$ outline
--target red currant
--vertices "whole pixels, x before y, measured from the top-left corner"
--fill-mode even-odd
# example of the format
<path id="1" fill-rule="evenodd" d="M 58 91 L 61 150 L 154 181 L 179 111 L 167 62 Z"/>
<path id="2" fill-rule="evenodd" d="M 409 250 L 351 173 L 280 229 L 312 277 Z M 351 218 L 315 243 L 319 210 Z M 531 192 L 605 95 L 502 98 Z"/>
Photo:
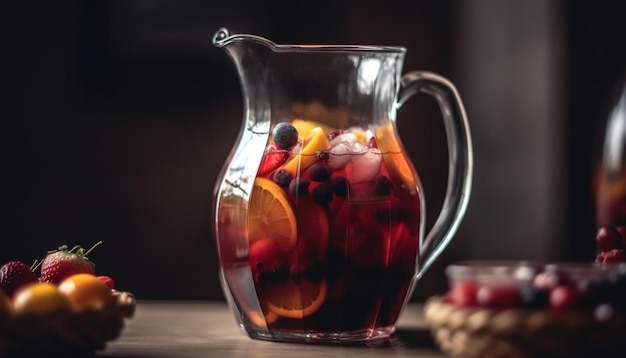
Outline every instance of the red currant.
<path id="1" fill-rule="evenodd" d="M 459 281 L 454 284 L 452 288 L 448 293 L 447 297 L 448 301 L 454 305 L 461 307 L 471 307 L 477 305 L 477 297 L 478 287 L 475 282 L 469 281 Z"/>
<path id="2" fill-rule="evenodd" d="M 575 308 L 578 300 L 579 294 L 575 287 L 568 285 L 563 284 L 557 286 L 551 290 L 549 298 L 549 304 L 551 309 L 557 311 L 567 311 Z"/>

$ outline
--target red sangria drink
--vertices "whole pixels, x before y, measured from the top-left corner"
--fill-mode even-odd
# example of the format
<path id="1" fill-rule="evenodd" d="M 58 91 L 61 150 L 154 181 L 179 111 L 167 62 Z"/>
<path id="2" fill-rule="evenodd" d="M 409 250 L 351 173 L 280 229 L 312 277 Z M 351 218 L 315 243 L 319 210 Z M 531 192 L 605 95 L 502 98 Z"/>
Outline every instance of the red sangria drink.
<path id="1" fill-rule="evenodd" d="M 279 341 L 315 343 L 369 342 L 388 338 L 394 331 L 399 316 L 420 278 L 445 249 L 456 233 L 466 211 L 472 184 L 473 156 L 468 121 L 458 92 L 450 81 L 432 72 L 414 71 L 401 74 L 406 48 L 390 46 L 330 45 L 280 45 L 258 35 L 235 33 L 221 27 L 213 37 L 213 44 L 224 50 L 234 63 L 241 83 L 244 107 L 241 131 L 219 174 L 214 193 L 214 224 L 222 289 L 239 327 L 251 338 Z M 397 136 L 396 113 L 407 100 L 420 93 L 433 97 L 440 106 L 448 145 L 448 173 L 446 195 L 432 227 L 425 232 L 423 191 L 418 176 Z"/>
<path id="2" fill-rule="evenodd" d="M 230 287 L 236 302 L 242 303 L 244 319 L 267 329 L 275 337 L 278 332 L 288 338 L 289 334 L 342 332 L 340 339 L 349 339 L 350 334 L 388 335 L 393 328 L 413 282 L 418 251 L 420 219 L 420 200 L 413 170 L 401 150 L 390 124 L 379 127 L 374 132 L 358 128 L 339 130 L 305 120 L 297 119 L 275 125 L 262 158 L 248 206 L 247 234 L 249 246 L 248 254 L 230 274 L 225 268 L 225 274 L 245 275 L 248 267 L 253 284 L 242 283 L 239 287 Z"/>

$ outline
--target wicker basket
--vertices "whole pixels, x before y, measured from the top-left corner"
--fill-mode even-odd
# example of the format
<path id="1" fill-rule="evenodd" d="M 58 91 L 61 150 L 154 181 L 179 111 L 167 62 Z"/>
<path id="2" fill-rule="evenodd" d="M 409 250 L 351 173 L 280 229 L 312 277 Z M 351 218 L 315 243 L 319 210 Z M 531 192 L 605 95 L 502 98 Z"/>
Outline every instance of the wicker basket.
<path id="1" fill-rule="evenodd" d="M 133 316 L 135 309 L 135 297 L 129 292 L 112 291 L 115 298 L 112 304 L 100 310 L 89 310 L 78 313 L 63 312 L 44 316 L 28 315 L 16 315 L 0 320 L 0 357 L 33 357 L 42 355 L 83 356 L 93 356 L 95 351 L 104 349 L 107 341 L 115 340 L 120 334 L 124 326 L 124 320 Z"/>
<path id="2" fill-rule="evenodd" d="M 428 299 L 424 307 L 424 318 L 430 325 L 434 340 L 443 351 L 455 357 L 474 358 L 504 357 L 508 358 L 523 357 L 626 357 L 626 321 L 623 315 L 613 317 L 604 321 L 598 321 L 589 313 L 582 312 L 560 313 L 536 310 L 510 309 L 500 311 L 478 308 L 461 308 L 449 305 L 442 296 L 435 296 Z"/>

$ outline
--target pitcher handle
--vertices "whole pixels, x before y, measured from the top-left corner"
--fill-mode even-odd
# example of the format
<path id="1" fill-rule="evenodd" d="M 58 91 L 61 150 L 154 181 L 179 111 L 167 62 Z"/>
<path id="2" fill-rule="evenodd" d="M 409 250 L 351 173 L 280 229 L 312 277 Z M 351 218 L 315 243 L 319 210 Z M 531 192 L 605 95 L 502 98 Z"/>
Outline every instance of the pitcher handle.
<path id="1" fill-rule="evenodd" d="M 433 97 L 437 100 L 443 117 L 447 138 L 449 158 L 448 179 L 446 193 L 442 208 L 436 221 L 428 233 L 419 250 L 417 278 L 421 277 L 443 251 L 455 234 L 465 214 L 468 204 L 472 185 L 473 165 L 473 150 L 468 122 L 462 101 L 454 85 L 444 77 L 430 72 L 420 71 L 413 71 L 403 75 L 398 99 L 397 110 L 410 98 L 417 93 L 424 93 Z"/>

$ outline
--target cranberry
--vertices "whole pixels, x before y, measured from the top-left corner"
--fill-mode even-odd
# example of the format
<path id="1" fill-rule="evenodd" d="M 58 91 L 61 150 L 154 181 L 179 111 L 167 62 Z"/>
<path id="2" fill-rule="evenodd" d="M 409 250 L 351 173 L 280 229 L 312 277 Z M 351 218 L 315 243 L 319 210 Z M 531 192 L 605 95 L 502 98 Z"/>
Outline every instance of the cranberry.
<path id="1" fill-rule="evenodd" d="M 371 148 L 378 148 L 377 142 L 375 138 L 376 137 L 371 137 L 369 140 L 368 146 Z"/>
<path id="2" fill-rule="evenodd" d="M 557 311 L 566 311 L 574 309 L 576 306 L 579 298 L 579 294 L 577 290 L 574 286 L 567 284 L 558 285 L 550 291 L 549 304 L 551 309 Z"/>
<path id="3" fill-rule="evenodd" d="M 622 247 L 622 238 L 620 234 L 617 229 L 613 226 L 602 226 L 597 230 L 596 235 L 596 243 L 597 247 L 600 251 L 605 252 Z"/>
<path id="4" fill-rule="evenodd" d="M 469 281 L 461 281 L 454 283 L 452 288 L 447 295 L 447 300 L 452 304 L 461 307 L 471 307 L 477 305 L 477 293 L 479 289 L 476 283 Z"/>
<path id="5" fill-rule="evenodd" d="M 516 307 L 520 304 L 521 300 L 519 290 L 515 287 L 502 287 L 485 285 L 479 288 L 476 295 L 477 304 L 483 307 L 498 309 L 504 309 Z"/>

